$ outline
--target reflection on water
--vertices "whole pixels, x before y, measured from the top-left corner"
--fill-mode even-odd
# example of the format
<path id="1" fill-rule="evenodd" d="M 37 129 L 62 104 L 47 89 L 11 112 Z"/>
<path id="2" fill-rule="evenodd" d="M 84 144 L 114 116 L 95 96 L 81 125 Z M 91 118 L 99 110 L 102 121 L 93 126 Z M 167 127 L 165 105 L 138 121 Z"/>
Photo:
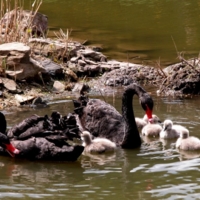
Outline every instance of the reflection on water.
<path id="1" fill-rule="evenodd" d="M 48 16 L 51 36 L 55 36 L 52 32 L 61 28 L 65 31 L 72 28 L 72 38 L 77 39 L 82 42 L 87 40 L 89 44 L 103 47 L 103 51 L 110 59 L 114 59 L 147 64 L 155 66 L 156 61 L 161 60 L 161 66 L 176 62 L 178 62 L 176 50 L 173 39 L 179 52 L 185 52 L 184 57 L 198 56 L 200 44 L 200 39 L 199 35 L 200 29 L 199 23 L 200 19 L 200 4 L 198 0 L 194 0 L 190 1 L 186 0 L 179 1 L 171 0 L 113 0 L 75 0 L 44 0 L 42 5 L 40 11 Z M 32 1 L 24 1 L 27 8 L 30 8 Z"/>
<path id="2" fill-rule="evenodd" d="M 200 152 L 189 152 L 179 151 L 175 149 L 175 145 L 176 140 L 161 140 L 158 138 L 152 138 L 142 137 L 143 143 L 139 149 L 129 150 L 118 149 L 114 154 L 98 155 L 82 155 L 77 162 L 34 162 L 23 160 L 16 160 L 9 157 L 1 157 L 0 168 L 0 199 L 58 199 L 62 200 L 67 199 L 118 199 L 177 199 L 177 195 L 181 199 L 195 199 L 200 191 L 199 184 Z M 199 97 L 194 97 L 190 99 L 178 99 L 158 97 L 155 94 L 155 89 L 147 89 L 153 96 L 155 103 L 154 113 L 163 121 L 167 118 L 185 126 L 190 130 L 190 134 L 199 137 L 200 123 L 200 112 Z M 71 100 L 61 100 L 51 101 L 48 108 L 38 109 L 24 109 L 5 112 L 8 122 L 9 127 L 34 113 L 39 115 L 50 114 L 54 109 L 64 114 L 73 111 L 73 105 Z M 113 96 L 106 96 L 106 100 L 117 108 L 121 113 L 121 94 L 119 89 L 113 101 Z M 135 115 L 139 117 L 144 115 L 136 96 L 133 102 Z M 98 98 L 103 98 L 99 95 Z"/>

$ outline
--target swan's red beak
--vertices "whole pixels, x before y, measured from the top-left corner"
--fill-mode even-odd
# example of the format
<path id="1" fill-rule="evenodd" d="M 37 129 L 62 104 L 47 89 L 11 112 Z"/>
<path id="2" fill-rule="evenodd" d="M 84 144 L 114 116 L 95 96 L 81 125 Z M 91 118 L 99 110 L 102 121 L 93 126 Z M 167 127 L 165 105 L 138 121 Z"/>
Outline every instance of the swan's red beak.
<path id="1" fill-rule="evenodd" d="M 14 154 L 19 154 L 20 151 L 17 149 L 10 143 L 11 144 L 5 144 L 5 148 L 8 153 L 13 157 L 16 155 Z"/>
<path id="2" fill-rule="evenodd" d="M 152 111 L 147 105 L 146 108 L 147 106 L 146 113 L 146 114 L 150 123 L 152 123 L 153 120 L 152 115 Z"/>

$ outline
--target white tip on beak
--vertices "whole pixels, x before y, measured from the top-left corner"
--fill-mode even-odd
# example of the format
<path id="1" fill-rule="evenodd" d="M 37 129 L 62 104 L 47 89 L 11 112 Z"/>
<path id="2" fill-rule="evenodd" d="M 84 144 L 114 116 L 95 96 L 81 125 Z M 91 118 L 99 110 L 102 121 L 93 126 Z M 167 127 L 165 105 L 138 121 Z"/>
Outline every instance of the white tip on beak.
<path id="1" fill-rule="evenodd" d="M 15 154 L 19 154 L 21 152 L 17 149 L 16 149 L 12 152 Z"/>
<path id="2" fill-rule="evenodd" d="M 152 123 L 153 123 L 153 118 L 148 119 L 149 122 Z"/>

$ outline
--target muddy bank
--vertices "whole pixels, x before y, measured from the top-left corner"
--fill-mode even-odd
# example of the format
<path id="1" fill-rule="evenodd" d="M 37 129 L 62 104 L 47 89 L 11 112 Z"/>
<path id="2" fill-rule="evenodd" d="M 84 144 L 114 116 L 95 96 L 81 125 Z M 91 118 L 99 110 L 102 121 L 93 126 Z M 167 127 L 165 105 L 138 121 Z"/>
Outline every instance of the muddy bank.
<path id="1" fill-rule="evenodd" d="M 39 55 L 37 46 L 52 45 L 54 41 L 50 39 L 39 39 L 30 41 L 30 54 L 26 54 L 26 59 L 16 59 L 13 53 L 6 53 L 8 61 L 6 70 L 2 73 L 0 85 L 1 85 L 1 94 L 0 103 L 1 109 L 12 106 L 17 106 L 31 104 L 36 97 L 41 97 L 48 100 L 48 98 L 68 96 L 74 92 L 78 93 L 82 84 L 87 83 L 93 92 L 99 92 L 99 88 L 111 92 L 114 88 L 128 85 L 132 83 L 137 83 L 143 85 L 151 85 L 156 87 L 159 92 L 159 95 L 177 95 L 182 96 L 190 94 L 199 94 L 200 90 L 199 91 L 200 78 L 199 74 L 200 70 L 199 64 L 197 59 L 193 59 L 170 66 L 162 70 L 154 67 L 116 61 L 114 60 L 107 60 L 105 55 L 91 47 L 88 47 L 76 42 L 70 43 L 72 51 L 66 57 L 62 56 L 62 62 L 54 61 L 55 57 L 50 58 L 52 54 L 58 58 L 59 51 L 64 51 L 64 44 L 56 41 L 56 45 L 59 44 L 60 49 L 56 48 L 53 52 L 48 50 L 51 48 L 46 48 Z M 0 58 L 6 55 L 1 56 L 2 52 L 0 44 Z M 6 45 L 12 46 L 14 44 L 12 43 Z M 30 73 L 30 67 L 32 67 L 32 73 Z"/>
<path id="2" fill-rule="evenodd" d="M 57 37 L 56 39 L 44 38 L 39 37 L 41 34 L 46 32 L 47 26 L 47 16 L 39 14 L 39 19 L 44 17 L 44 20 L 34 20 L 34 27 L 43 27 L 44 30 L 34 29 L 34 35 L 37 31 L 37 38 L 30 37 L 25 44 L 24 42 L 10 42 L 0 45 L 0 61 L 1 65 L 0 72 L 0 108 L 2 109 L 14 106 L 29 105 L 35 106 L 36 104 L 41 105 L 45 105 L 45 100 L 56 97 L 57 98 L 80 92 L 81 84 L 86 83 L 90 86 L 92 92 L 99 92 L 100 88 L 109 92 L 118 87 L 123 87 L 133 83 L 137 83 L 143 85 L 151 85 L 156 87 L 159 95 L 172 95 L 174 96 L 195 95 L 200 93 L 200 68 L 198 58 L 187 60 L 179 56 L 181 62 L 177 64 L 162 69 L 158 67 L 147 66 L 113 60 L 108 60 L 106 56 L 101 53 L 101 48 L 88 46 L 75 41 L 71 41 L 68 37 L 66 40 L 62 32 L 62 37 Z M 10 22 L 8 18 L 2 18 L 1 23 L 1 27 L 5 27 L 2 23 Z M 26 17 L 30 13 L 25 13 Z M 5 34 L 5 30 L 2 34 Z"/>

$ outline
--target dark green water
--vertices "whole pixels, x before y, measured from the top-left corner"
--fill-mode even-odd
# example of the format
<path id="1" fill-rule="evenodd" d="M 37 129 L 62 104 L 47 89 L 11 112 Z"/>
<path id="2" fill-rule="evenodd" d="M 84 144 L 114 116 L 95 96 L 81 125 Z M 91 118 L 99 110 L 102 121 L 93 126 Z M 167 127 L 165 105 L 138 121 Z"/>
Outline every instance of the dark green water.
<path id="1" fill-rule="evenodd" d="M 40 11 L 48 16 L 49 20 L 50 35 L 53 36 L 52 32 L 62 28 L 65 32 L 67 29 L 72 30 L 71 38 L 82 42 L 87 40 L 89 44 L 103 47 L 103 52 L 110 59 L 114 59 L 155 66 L 157 61 L 161 60 L 161 67 L 178 61 L 177 54 L 174 43 L 175 42 L 178 52 L 182 52 L 185 58 L 189 58 L 198 56 L 200 47 L 200 4 L 199 0 L 151 0 L 43 0 Z M 25 1 L 27 8 L 30 7 L 31 1 Z"/>
<path id="2" fill-rule="evenodd" d="M 174 141 L 164 143 L 158 140 L 149 141 L 144 139 L 143 145 L 138 150 L 127 150 L 119 149 L 115 154 L 106 156 L 93 156 L 89 157 L 82 155 L 78 161 L 73 163 L 32 162 L 21 160 L 15 160 L 9 157 L 0 157 L 0 199 L 25 199 L 56 199 L 60 200 L 73 199 L 86 199 L 91 200 L 102 199 L 106 200 L 127 199 L 139 199 L 143 200 L 156 199 L 199 199 L 200 187 L 199 173 L 200 169 L 200 153 L 178 152 L 174 147 Z M 185 57 L 197 56 L 199 52 L 200 40 L 200 1 L 196 0 L 104 0 L 44 0 L 40 11 L 49 17 L 50 35 L 61 28 L 65 30 L 72 29 L 71 38 L 81 41 L 88 40 L 88 44 L 102 46 L 105 54 L 111 59 L 122 60 L 153 65 L 160 59 L 162 67 L 171 63 L 178 62 L 175 48 L 172 39 L 174 39 L 179 52 L 185 52 Z M 200 137 L 200 97 L 195 97 L 183 100 L 179 99 L 156 97 L 155 90 L 147 89 L 152 93 L 155 103 L 154 113 L 163 120 L 168 118 L 179 124 L 184 125 L 190 130 L 190 134 Z M 25 118 L 33 114 L 45 115 L 55 110 L 65 114 L 73 110 L 71 99 L 65 99 L 51 102 L 49 108 L 33 110 L 21 109 L 5 112 L 9 127 L 19 122 Z M 110 96 L 105 99 L 119 110 L 121 110 L 121 92 L 114 97 Z M 142 117 L 144 114 L 135 97 L 134 102 L 134 110 L 136 116 Z M 29 0 L 25 1 L 27 8 L 31 4 Z"/>
<path id="3" fill-rule="evenodd" d="M 112 155 L 90 156 L 82 155 L 77 162 L 33 162 L 22 160 L 18 160 L 8 157 L 0 157 L 0 199 L 56 199 L 60 200 L 73 199 L 87 199 L 91 200 L 96 199 L 112 200 L 119 199 L 181 199 L 198 199 L 200 191 L 199 181 L 200 159 L 200 152 L 191 153 L 187 152 L 180 153 L 174 147 L 175 141 L 170 141 L 166 144 L 158 139 L 148 140 L 145 139 L 140 149 L 128 150 L 118 149 L 116 153 Z M 167 119 L 171 119 L 176 123 L 184 125 L 190 130 L 190 134 L 199 137 L 200 123 L 200 112 L 199 97 L 195 97 L 191 99 L 178 99 L 157 97 L 154 89 L 145 87 L 151 93 L 155 103 L 154 111 L 162 120 Z M 55 110 L 65 114 L 74 110 L 71 99 L 63 99 L 49 102 L 49 108 L 33 110 L 22 109 L 17 111 L 9 111 L 5 112 L 8 121 L 8 125 L 10 126 L 33 114 L 37 114 L 41 115 L 48 114 Z M 107 102 L 114 106 L 120 111 L 121 109 L 121 94 L 119 91 L 114 97 L 110 96 L 106 97 Z M 144 112 L 140 106 L 136 96 L 133 101 L 135 116 L 143 117 Z M 100 95 L 96 97 L 102 98 Z"/>

